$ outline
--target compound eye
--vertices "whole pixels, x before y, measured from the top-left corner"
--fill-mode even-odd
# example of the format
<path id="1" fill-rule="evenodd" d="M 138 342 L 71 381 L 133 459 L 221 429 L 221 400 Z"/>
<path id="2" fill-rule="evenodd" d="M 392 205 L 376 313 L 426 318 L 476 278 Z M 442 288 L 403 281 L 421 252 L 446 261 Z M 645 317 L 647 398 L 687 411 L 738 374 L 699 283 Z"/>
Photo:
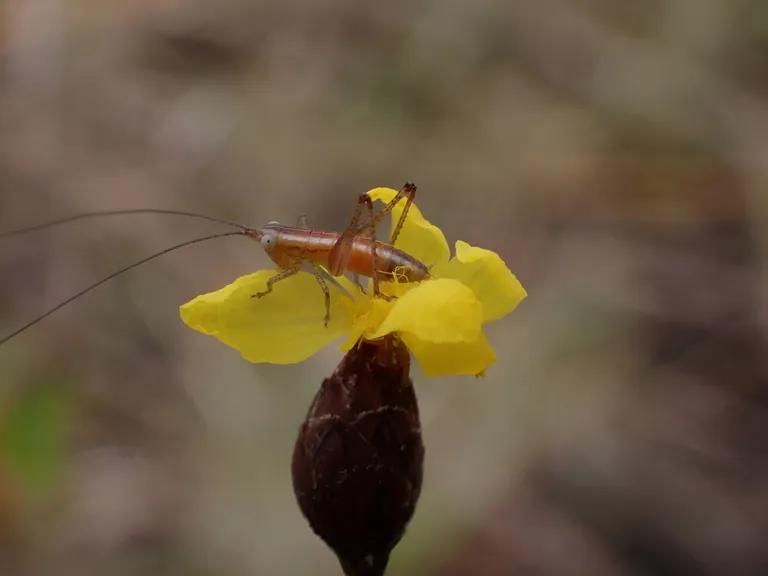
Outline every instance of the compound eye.
<path id="1" fill-rule="evenodd" d="M 260 241 L 261 245 L 264 250 L 268 250 L 274 245 L 275 239 L 273 234 L 268 233 L 264 233 Z"/>

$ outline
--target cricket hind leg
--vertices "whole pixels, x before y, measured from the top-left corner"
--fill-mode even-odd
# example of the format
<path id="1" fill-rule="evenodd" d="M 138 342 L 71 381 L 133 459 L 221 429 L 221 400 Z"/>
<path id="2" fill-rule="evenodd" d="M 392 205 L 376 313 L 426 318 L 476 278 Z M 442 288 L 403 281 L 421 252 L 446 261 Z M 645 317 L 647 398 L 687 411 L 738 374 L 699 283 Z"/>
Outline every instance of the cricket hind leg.
<path id="1" fill-rule="evenodd" d="M 389 300 L 393 299 L 380 291 L 380 278 L 378 265 L 379 263 L 377 251 L 376 232 L 376 215 L 374 211 L 372 199 L 366 194 L 362 194 L 358 200 L 358 212 L 360 212 L 360 206 L 364 206 L 367 210 L 368 214 L 368 220 L 364 226 L 357 228 L 356 232 L 370 239 L 371 243 L 371 276 L 373 283 L 373 295 Z"/>
<path id="2" fill-rule="evenodd" d="M 378 212 L 374 214 L 371 213 L 370 219 L 363 228 L 376 230 L 375 229 L 387 215 L 391 213 L 393 209 L 401 200 L 405 198 L 405 205 L 398 221 L 392 232 L 389 243 L 394 245 L 401 231 L 407 216 L 409 210 L 415 198 L 417 188 L 414 183 L 406 182 L 401 189 L 390 202 L 386 205 Z"/>
<path id="3" fill-rule="evenodd" d="M 379 296 L 391 301 L 392 297 L 381 293 L 379 289 L 379 279 L 377 271 L 376 238 L 376 229 L 385 216 L 391 213 L 394 207 L 405 197 L 405 205 L 398 221 L 392 232 L 389 244 L 394 245 L 405 222 L 409 209 L 415 198 L 416 188 L 415 184 L 406 182 L 402 188 L 390 202 L 383 208 L 378 213 L 374 213 L 371 198 L 365 194 L 369 211 L 369 220 L 363 230 L 369 233 L 372 240 L 372 257 L 374 268 L 373 279 L 374 277 L 374 293 Z"/>
<path id="4" fill-rule="evenodd" d="M 371 239 L 371 274 L 374 295 L 387 299 L 392 298 L 381 293 L 376 239 L 376 228 L 401 200 L 405 197 L 405 205 L 401 215 L 391 235 L 390 244 L 394 244 L 403 226 L 410 207 L 415 197 L 416 187 L 413 183 L 406 183 L 390 202 L 378 212 L 374 211 L 372 199 L 366 194 L 360 195 L 356 204 L 354 213 L 349 225 L 337 241 L 329 257 L 329 268 L 332 275 L 340 275 L 346 270 L 356 235 L 363 235 Z M 361 221 L 365 209 L 367 213 L 367 220 L 361 225 Z"/>
<path id="5" fill-rule="evenodd" d="M 376 296 L 382 296 L 379 287 L 378 257 L 376 251 L 376 241 L 375 237 L 376 217 L 371 199 L 367 194 L 363 194 L 358 197 L 352 219 L 349 225 L 337 241 L 329 258 L 329 267 L 332 275 L 339 275 L 345 272 L 353 247 L 356 235 L 362 235 L 371 238 L 371 267 L 370 274 L 373 281 L 373 291 Z M 364 224 L 360 224 L 364 210 L 367 211 L 368 218 Z"/>
<path id="6" fill-rule="evenodd" d="M 349 260 L 351 256 L 355 237 L 360 231 L 360 222 L 366 202 L 363 197 L 367 195 L 361 195 L 358 199 L 350 223 L 336 242 L 329 256 L 329 264 L 328 268 L 332 275 L 337 276 L 341 275 L 346 271 Z"/>
<path id="7" fill-rule="evenodd" d="M 371 276 L 373 284 L 373 292 L 375 296 L 382 296 L 380 289 L 380 282 L 378 270 L 377 245 L 376 242 L 376 227 L 374 209 L 372 199 L 366 194 L 362 194 L 358 200 L 358 206 L 364 205 L 368 212 L 369 221 L 360 231 L 360 233 L 368 236 L 371 241 Z"/>
<path id="8" fill-rule="evenodd" d="M 399 194 L 406 199 L 401 215 L 390 237 L 390 244 L 394 245 L 400 233 L 406 219 L 409 210 L 415 198 L 417 188 L 415 184 L 407 182 L 404 185 Z M 393 203 L 391 207 L 395 207 Z"/>

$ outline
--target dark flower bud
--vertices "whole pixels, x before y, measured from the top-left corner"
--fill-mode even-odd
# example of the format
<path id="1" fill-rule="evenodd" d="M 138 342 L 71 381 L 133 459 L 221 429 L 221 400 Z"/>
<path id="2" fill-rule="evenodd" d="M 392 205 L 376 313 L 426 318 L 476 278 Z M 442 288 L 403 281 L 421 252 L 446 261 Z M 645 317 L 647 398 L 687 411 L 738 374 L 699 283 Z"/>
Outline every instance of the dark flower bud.
<path id="1" fill-rule="evenodd" d="M 424 455 L 416 397 L 409 375 L 410 358 L 407 348 L 395 337 L 388 337 L 379 342 L 362 341 L 346 354 L 333 374 L 323 382 L 300 429 L 293 455 L 292 470 L 294 490 L 300 507 L 312 528 L 336 553 L 347 576 L 378 576 L 384 573 L 390 552 L 400 539 L 414 511 L 421 487 Z"/>

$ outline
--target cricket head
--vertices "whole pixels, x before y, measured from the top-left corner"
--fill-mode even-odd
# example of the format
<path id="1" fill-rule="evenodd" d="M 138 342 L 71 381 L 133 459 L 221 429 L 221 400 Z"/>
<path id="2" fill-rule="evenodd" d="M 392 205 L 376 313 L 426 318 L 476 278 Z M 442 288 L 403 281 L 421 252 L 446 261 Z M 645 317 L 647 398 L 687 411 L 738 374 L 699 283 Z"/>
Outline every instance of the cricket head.
<path id="1" fill-rule="evenodd" d="M 258 229 L 247 229 L 246 235 L 258 242 L 270 258 L 279 265 L 282 264 L 280 256 L 282 251 L 277 250 L 282 225 L 275 221 L 270 221 L 267 225 Z"/>

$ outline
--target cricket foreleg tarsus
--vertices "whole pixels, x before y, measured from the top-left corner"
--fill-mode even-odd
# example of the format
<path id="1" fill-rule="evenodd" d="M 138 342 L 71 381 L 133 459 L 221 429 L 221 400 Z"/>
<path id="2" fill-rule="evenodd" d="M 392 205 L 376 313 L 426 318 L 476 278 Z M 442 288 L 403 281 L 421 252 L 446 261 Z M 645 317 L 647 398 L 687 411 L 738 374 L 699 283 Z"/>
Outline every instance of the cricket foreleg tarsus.
<path id="1" fill-rule="evenodd" d="M 273 291 L 274 284 L 292 276 L 299 272 L 300 268 L 296 267 L 297 268 L 290 268 L 284 269 L 268 279 L 267 282 L 266 289 L 260 292 L 251 295 L 251 298 L 262 298 Z"/>

